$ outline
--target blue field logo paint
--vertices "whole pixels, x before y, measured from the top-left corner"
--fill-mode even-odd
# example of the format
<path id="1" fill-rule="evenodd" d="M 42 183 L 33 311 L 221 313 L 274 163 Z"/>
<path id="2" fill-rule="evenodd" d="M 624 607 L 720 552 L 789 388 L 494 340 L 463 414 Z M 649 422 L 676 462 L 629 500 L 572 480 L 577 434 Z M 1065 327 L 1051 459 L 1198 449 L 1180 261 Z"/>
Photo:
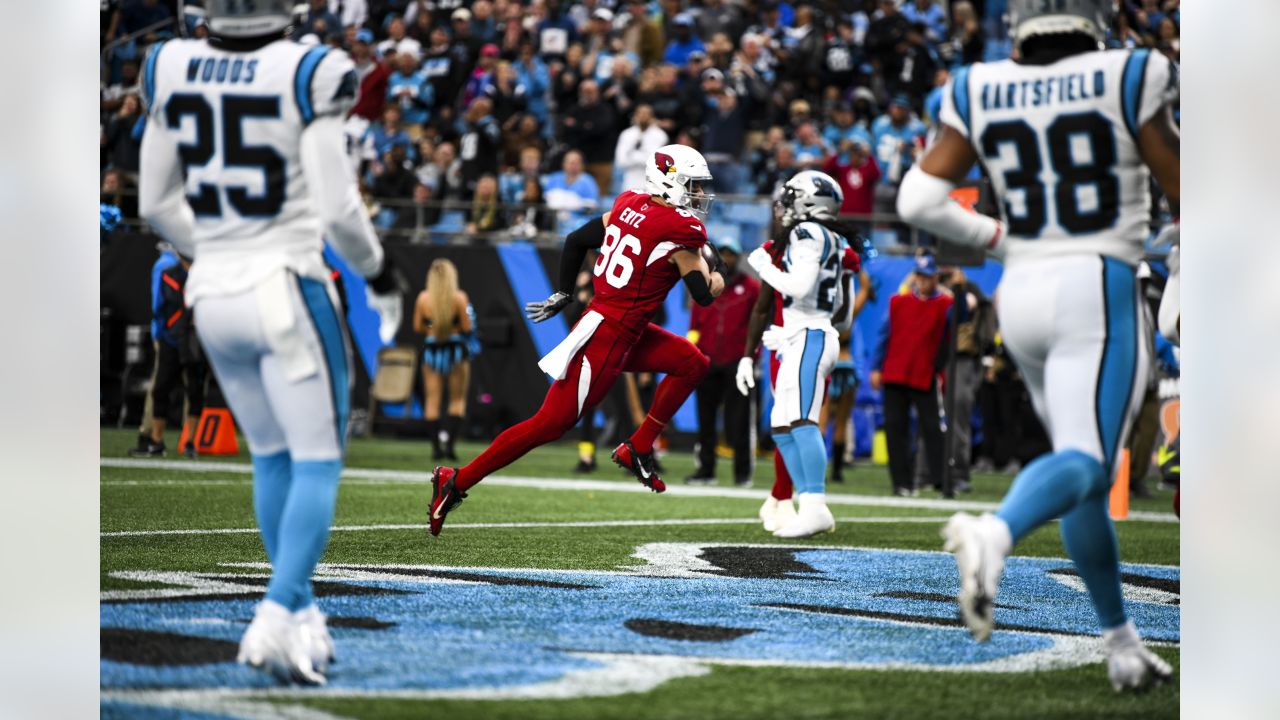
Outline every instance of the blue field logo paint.
<path id="1" fill-rule="evenodd" d="M 321 565 L 316 578 L 320 605 L 329 616 L 340 659 L 324 689 L 277 688 L 268 677 L 233 663 L 236 645 L 265 583 L 264 568 L 247 563 L 225 573 L 114 573 L 119 577 L 159 583 L 163 588 L 103 592 L 101 681 L 105 713 L 126 715 L 144 704 L 185 713 L 222 712 L 230 698 L 249 703 L 262 696 L 327 694 L 348 697 L 445 698 L 512 698 L 569 697 L 646 691 L 671 678 L 703 674 L 717 664 L 1019 672 L 1070 667 L 1102 660 L 1096 617 L 1082 583 L 1064 559 L 1010 558 L 997 603 L 997 629 L 989 643 L 975 644 L 956 619 L 957 576 L 952 558 L 946 553 L 867 549 L 658 543 L 637 548 L 638 565 L 611 572 L 370 565 Z M 1179 642 L 1179 570 L 1170 566 L 1124 566 L 1127 609 L 1146 639 Z"/>

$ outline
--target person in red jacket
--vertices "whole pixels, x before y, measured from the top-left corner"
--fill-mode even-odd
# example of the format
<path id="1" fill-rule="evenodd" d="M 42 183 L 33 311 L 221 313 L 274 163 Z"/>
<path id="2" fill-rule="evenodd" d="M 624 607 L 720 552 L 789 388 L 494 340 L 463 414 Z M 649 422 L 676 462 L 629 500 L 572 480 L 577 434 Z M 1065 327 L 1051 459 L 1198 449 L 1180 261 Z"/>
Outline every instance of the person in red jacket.
<path id="1" fill-rule="evenodd" d="M 822 169 L 840 185 L 844 198 L 840 210 L 841 214 L 867 215 L 873 213 L 875 189 L 881 175 L 881 170 L 875 158 L 870 152 L 869 147 L 858 139 L 846 138 L 841 141 L 838 152 L 827 159 Z"/>
<path id="2" fill-rule="evenodd" d="M 746 487 L 751 485 L 754 455 L 751 430 L 754 396 L 746 396 L 735 390 L 735 372 L 746 339 L 749 316 L 760 292 L 760 281 L 739 271 L 738 264 L 742 249 L 735 238 L 724 238 L 717 243 L 719 253 L 728 271 L 723 292 L 717 302 L 707 306 L 694 305 L 691 311 L 690 333 L 697 333 L 696 346 L 710 359 L 710 368 L 697 390 L 696 400 L 698 419 L 698 465 L 694 474 L 685 480 L 691 484 L 711 484 L 715 482 L 717 435 L 717 416 L 723 407 L 723 424 L 726 441 L 732 446 L 734 454 L 733 474 L 735 486 Z"/>
<path id="3" fill-rule="evenodd" d="M 887 319 L 882 328 L 871 375 L 872 389 L 883 391 L 884 419 L 890 473 L 894 494 L 902 496 L 913 496 L 919 493 L 913 485 L 914 456 L 911 451 L 910 410 L 914 407 L 929 473 L 935 484 L 940 487 L 944 452 L 936 382 L 940 352 L 947 337 L 949 314 L 953 307 L 952 298 L 939 287 L 937 266 L 932 254 L 920 254 L 915 260 L 913 291 L 891 297 Z M 963 303 L 956 306 L 963 313 Z"/>

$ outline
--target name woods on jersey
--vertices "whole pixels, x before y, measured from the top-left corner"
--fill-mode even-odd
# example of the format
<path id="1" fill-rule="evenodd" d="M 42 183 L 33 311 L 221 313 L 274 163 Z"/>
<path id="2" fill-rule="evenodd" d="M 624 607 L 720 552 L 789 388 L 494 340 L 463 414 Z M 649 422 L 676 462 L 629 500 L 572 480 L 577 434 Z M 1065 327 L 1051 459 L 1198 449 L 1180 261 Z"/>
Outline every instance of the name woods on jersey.
<path id="1" fill-rule="evenodd" d="M 1060 518 L 1064 543 L 1088 589 L 1098 614 L 1108 655 L 1108 672 L 1115 689 L 1138 688 L 1170 677 L 1169 666 L 1144 648 L 1123 607 L 1116 542 L 1106 503 L 1115 464 L 1146 384 L 1151 332 L 1141 310 L 1135 273 L 1149 229 L 1150 181 L 1153 171 L 1172 204 L 1179 200 L 1178 139 L 1170 108 L 1178 93 L 1178 69 L 1161 54 L 1147 50 L 1099 50 L 1112 5 L 1104 0 L 1011 1 L 1018 60 L 976 64 L 958 71 L 944 90 L 939 137 L 902 182 L 898 211 L 908 222 L 951 241 L 987 247 L 1005 259 L 997 306 L 1003 339 L 1027 384 L 1036 409 L 1052 439 L 1054 452 L 1038 459 L 1020 472 L 998 512 L 978 518 L 958 513 L 945 528 L 946 547 L 954 552 L 961 577 L 960 613 L 976 638 L 983 641 L 992 633 L 994 602 L 1004 558 L 1020 538 L 1044 523 Z M 1004 210 L 1000 221 L 964 212 L 946 196 L 976 161 L 984 163 Z"/>
<path id="2" fill-rule="evenodd" d="M 266 594 L 240 644 L 239 661 L 269 670 L 285 681 L 321 685 L 334 647 L 311 592 L 310 576 L 324 548 L 334 512 L 350 407 L 351 353 L 340 304 L 321 254 L 326 237 L 352 268 L 369 279 L 370 301 L 383 317 L 382 337 L 389 341 L 400 321 L 402 287 L 391 270 L 363 207 L 344 150 L 341 123 L 357 92 L 354 65 L 342 50 L 298 45 L 282 37 L 291 20 L 292 2 L 206 0 L 211 40 L 172 40 L 154 45 L 144 64 L 142 82 L 147 121 L 141 152 L 140 210 L 155 230 L 194 261 L 186 288 L 186 303 L 196 310 L 199 337 L 235 417 L 246 434 L 253 460 L 255 513 L 273 572 Z"/>
<path id="3" fill-rule="evenodd" d="M 805 537 L 834 530 L 835 521 L 825 503 L 826 449 L 817 423 L 824 400 L 826 380 L 838 357 L 839 331 L 846 330 L 851 322 L 852 296 L 842 262 L 848 241 L 819 222 L 834 220 L 843 199 L 838 185 L 828 176 L 816 171 L 800 172 L 784 185 L 780 199 L 783 226 L 790 228 L 780 270 L 764 247 L 748 255 L 748 264 L 783 297 L 782 326 L 773 325 L 763 334 L 763 344 L 781 357 L 774 391 L 775 399 L 770 419 L 772 434 L 798 492 L 799 511 L 774 532 L 777 537 Z"/>

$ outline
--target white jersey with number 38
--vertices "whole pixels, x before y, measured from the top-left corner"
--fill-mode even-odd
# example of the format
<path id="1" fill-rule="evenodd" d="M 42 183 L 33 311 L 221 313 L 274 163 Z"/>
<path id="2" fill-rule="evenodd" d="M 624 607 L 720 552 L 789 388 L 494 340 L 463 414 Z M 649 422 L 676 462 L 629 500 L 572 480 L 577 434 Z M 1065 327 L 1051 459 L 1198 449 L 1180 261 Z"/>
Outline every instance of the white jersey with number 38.
<path id="1" fill-rule="evenodd" d="M 1138 152 L 1137 131 L 1178 96 L 1178 68 L 1161 54 L 1147 50 L 1112 50 L 1076 54 L 1049 65 L 1029 65 L 1008 61 L 976 64 L 958 71 L 945 89 L 939 120 L 968 138 L 990 175 L 1008 226 L 1008 262 L 1023 256 L 1065 253 L 1102 253 L 1136 264 L 1142 255 L 1142 243 L 1149 233 L 1150 175 Z"/>

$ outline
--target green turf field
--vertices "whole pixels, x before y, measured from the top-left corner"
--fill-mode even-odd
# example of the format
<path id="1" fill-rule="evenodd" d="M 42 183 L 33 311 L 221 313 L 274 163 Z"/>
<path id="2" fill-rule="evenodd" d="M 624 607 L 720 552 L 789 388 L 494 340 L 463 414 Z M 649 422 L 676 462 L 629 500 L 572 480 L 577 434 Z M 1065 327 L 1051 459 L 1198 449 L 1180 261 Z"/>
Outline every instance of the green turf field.
<path id="1" fill-rule="evenodd" d="M 127 460 L 134 433 L 103 430 L 101 484 L 104 716 L 191 717 L 761 718 L 1170 717 L 1178 715 L 1177 684 L 1137 696 L 1113 695 L 1096 652 L 1089 602 L 1059 571 L 1068 567 L 1055 527 L 1042 528 L 1017 547 L 1027 578 L 1010 569 L 1000 595 L 1019 613 L 1042 630 L 1001 635 L 979 647 L 953 623 L 954 566 L 947 555 L 842 549 L 940 550 L 939 527 L 956 508 L 927 494 L 916 501 L 891 501 L 884 467 L 856 468 L 847 484 L 827 487 L 838 530 L 819 539 L 783 542 L 763 532 L 753 519 L 772 477 L 771 462 L 758 463 L 754 491 L 737 491 L 723 477 L 718 488 L 687 488 L 679 481 L 693 469 L 687 453 L 665 457 L 668 494 L 645 493 L 602 455 L 599 473 L 574 476 L 575 452 L 569 443 L 540 449 L 473 491 L 434 541 L 425 532 L 429 446 L 408 440 L 353 440 L 322 575 L 331 577 L 320 606 L 348 624 L 334 629 L 340 659 L 323 691 L 281 691 L 226 660 L 245 624 L 266 558 L 254 526 L 248 458 Z M 1171 521 L 1169 493 L 1133 503 L 1137 518 L 1117 524 L 1123 563 L 1163 566 L 1133 571 L 1139 621 L 1170 626 L 1157 651 L 1176 667 L 1179 525 Z M 961 501 L 972 511 L 999 500 L 1011 478 L 981 474 Z M 1040 657 L 1053 642 L 1078 647 L 1063 668 L 1030 672 L 1011 657 Z M 231 585 L 176 600 L 163 595 L 194 578 Z M 1005 648 L 1012 665 L 979 653 Z M 481 447 L 463 443 L 463 461 Z"/>

